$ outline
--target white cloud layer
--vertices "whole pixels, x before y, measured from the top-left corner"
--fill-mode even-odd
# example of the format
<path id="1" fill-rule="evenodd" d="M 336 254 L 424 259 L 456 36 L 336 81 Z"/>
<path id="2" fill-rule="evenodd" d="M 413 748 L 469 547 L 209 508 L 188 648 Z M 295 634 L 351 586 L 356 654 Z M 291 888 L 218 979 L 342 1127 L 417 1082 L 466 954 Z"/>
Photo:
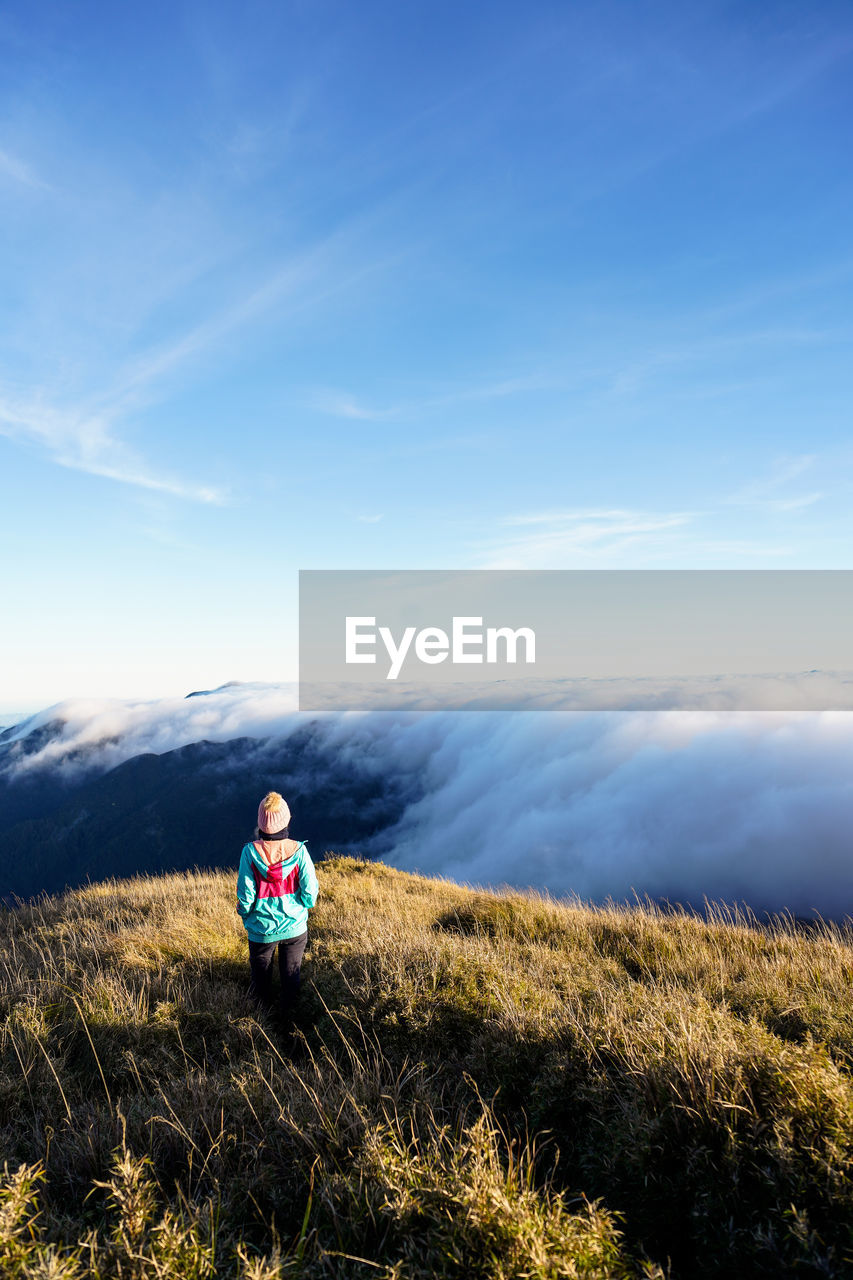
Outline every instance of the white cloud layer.
<path id="1" fill-rule="evenodd" d="M 294 687 L 240 685 L 202 697 L 143 703 L 69 702 L 40 714 L 26 728 L 61 716 L 66 722 L 61 740 L 48 745 L 36 760 L 74 767 L 72 752 L 83 746 L 95 747 L 104 768 L 144 751 L 160 752 L 202 739 L 286 737 L 312 719 L 320 745 L 338 762 L 353 760 L 391 780 L 406 777 L 411 796 L 398 823 L 365 849 L 400 867 L 474 883 L 527 885 L 598 900 L 644 894 L 701 905 L 703 898 L 746 901 L 756 908 L 836 917 L 853 912 L 853 864 L 849 837 L 853 824 L 853 713 L 598 712 L 594 714 L 469 712 L 351 714 L 317 717 L 296 713 Z M 348 846 L 348 832 L 339 832 L 338 848 Z"/>

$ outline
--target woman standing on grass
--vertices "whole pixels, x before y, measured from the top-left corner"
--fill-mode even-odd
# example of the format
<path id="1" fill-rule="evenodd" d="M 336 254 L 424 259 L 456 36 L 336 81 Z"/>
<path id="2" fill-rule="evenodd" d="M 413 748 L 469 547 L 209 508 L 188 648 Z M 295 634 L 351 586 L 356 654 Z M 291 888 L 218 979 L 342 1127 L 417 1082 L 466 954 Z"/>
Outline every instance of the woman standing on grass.
<path id="1" fill-rule="evenodd" d="M 269 792 L 260 803 L 255 840 L 246 844 L 242 850 L 237 883 L 237 908 L 248 934 L 251 977 L 251 993 L 260 1004 L 270 1007 L 272 1000 L 273 964 L 277 947 L 281 984 L 280 1001 L 283 1014 L 287 1017 L 292 1013 L 299 991 L 301 964 L 307 941 L 307 916 L 317 899 L 318 883 L 313 863 L 305 843 L 287 838 L 291 810 L 278 792 Z"/>

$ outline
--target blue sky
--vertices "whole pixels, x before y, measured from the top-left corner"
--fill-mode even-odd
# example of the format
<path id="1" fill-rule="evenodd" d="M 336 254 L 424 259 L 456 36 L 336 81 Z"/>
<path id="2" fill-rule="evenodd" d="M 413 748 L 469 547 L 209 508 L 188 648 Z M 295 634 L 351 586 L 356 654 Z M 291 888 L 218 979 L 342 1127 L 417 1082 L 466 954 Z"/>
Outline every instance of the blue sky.
<path id="1" fill-rule="evenodd" d="M 179 3 L 54 5 L 7 3 L 0 14 L 0 496 L 4 513 L 2 711 L 74 696 L 156 697 L 235 680 L 293 679 L 298 568 L 851 567 L 853 195 L 853 11 L 848 4 L 562 3 Z"/>

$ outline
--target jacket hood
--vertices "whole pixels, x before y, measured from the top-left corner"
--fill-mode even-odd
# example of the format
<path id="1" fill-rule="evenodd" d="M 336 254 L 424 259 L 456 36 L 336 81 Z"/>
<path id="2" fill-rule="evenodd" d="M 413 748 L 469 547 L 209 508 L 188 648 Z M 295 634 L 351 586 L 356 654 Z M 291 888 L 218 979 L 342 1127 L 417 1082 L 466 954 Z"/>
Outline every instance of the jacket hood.
<path id="1" fill-rule="evenodd" d="M 254 842 L 250 841 L 247 846 L 249 850 L 252 863 L 265 878 L 279 878 L 283 870 L 292 867 L 297 861 L 297 855 L 303 842 L 299 842 L 292 855 L 282 858 L 281 862 L 270 865 L 256 849 Z"/>

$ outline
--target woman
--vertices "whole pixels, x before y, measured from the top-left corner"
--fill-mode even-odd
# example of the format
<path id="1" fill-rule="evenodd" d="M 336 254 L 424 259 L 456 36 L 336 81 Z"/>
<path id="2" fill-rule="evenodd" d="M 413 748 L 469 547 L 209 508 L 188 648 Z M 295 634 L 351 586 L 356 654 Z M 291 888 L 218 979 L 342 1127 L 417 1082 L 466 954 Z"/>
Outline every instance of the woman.
<path id="1" fill-rule="evenodd" d="M 301 961 L 306 947 L 308 911 L 316 904 L 318 884 L 314 867 L 305 843 L 288 838 L 290 811 L 279 792 L 269 792 L 260 803 L 255 840 L 246 844 L 242 850 L 237 883 L 237 908 L 248 934 L 251 977 L 251 992 L 261 1004 L 268 1006 L 272 1003 L 273 962 L 277 948 L 281 983 L 280 1001 L 283 1013 L 288 1017 L 292 1013 L 299 991 Z"/>

